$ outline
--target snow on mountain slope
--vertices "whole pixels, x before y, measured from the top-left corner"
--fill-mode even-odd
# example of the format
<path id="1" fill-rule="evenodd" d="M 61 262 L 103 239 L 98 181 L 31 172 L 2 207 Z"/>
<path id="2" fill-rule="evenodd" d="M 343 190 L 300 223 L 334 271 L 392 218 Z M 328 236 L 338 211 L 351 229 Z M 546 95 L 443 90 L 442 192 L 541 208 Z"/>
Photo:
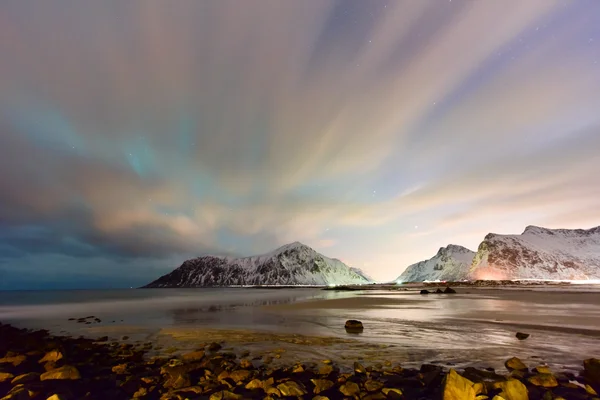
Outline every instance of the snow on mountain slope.
<path id="1" fill-rule="evenodd" d="M 168 287 L 195 287 L 218 286 L 251 285 L 298 285 L 365 284 L 370 282 L 364 275 L 352 269 L 339 260 L 327 258 L 309 247 L 298 242 L 294 242 L 266 254 L 242 258 L 237 258 L 218 256 L 205 256 L 185 261 L 180 267 L 145 286 L 149 288 Z"/>
<path id="2" fill-rule="evenodd" d="M 589 230 L 549 229 L 529 225 L 521 235 L 508 235 L 488 234 L 480 245 L 471 267 L 469 275 L 470 279 L 538 279 L 569 280 L 600 279 L 600 226 Z"/>
<path id="3" fill-rule="evenodd" d="M 432 281 L 436 280 L 445 281 L 457 281 L 466 279 L 473 259 L 476 253 L 464 247 L 455 245 L 448 245 L 446 248 L 442 247 L 434 257 L 409 266 L 396 280 L 397 283 L 410 282 Z"/>

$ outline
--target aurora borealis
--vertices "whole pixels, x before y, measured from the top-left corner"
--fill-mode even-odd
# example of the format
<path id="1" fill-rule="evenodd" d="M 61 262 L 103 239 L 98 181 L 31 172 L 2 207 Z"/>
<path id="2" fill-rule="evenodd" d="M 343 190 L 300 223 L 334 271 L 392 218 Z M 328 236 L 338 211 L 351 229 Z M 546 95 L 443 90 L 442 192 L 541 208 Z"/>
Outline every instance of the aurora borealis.
<path id="1" fill-rule="evenodd" d="M 487 232 L 520 233 L 527 224 L 558 228 L 586 228 L 600 224 L 600 2 L 595 0 L 419 1 L 252 0 L 158 1 L 3 0 L 0 4 L 0 289 L 64 287 L 127 287 L 146 283 L 191 257 L 206 253 L 248 255 L 267 251 L 297 240 L 383 280 L 396 278 L 408 264 L 433 256 L 439 247 L 453 242 L 475 249 Z"/>

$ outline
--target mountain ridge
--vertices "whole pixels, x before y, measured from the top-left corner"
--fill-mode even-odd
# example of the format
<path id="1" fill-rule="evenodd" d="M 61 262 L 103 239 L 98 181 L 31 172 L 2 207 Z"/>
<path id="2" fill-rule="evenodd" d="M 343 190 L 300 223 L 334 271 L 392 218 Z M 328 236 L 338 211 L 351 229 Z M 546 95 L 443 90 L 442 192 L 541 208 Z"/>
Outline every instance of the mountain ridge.
<path id="1" fill-rule="evenodd" d="M 206 255 L 184 261 L 181 266 L 144 286 L 145 288 L 166 287 L 211 287 L 257 285 L 314 285 L 325 286 L 335 284 L 366 284 L 371 282 L 367 275 L 359 269 L 349 267 L 341 261 L 324 256 L 308 246 L 298 242 L 293 242 L 279 247 L 271 252 L 257 255 L 237 258 L 233 257 Z"/>
<path id="2" fill-rule="evenodd" d="M 551 229 L 530 225 L 519 235 L 503 235 L 491 233 L 486 236 L 479 246 L 468 275 L 468 279 L 542 279 L 575 280 L 600 279 L 600 226 L 587 229 Z"/>
<path id="3" fill-rule="evenodd" d="M 466 279 L 473 259 L 476 253 L 470 249 L 458 245 L 450 244 L 445 247 L 440 247 L 436 255 L 429 259 L 418 262 L 407 267 L 405 271 L 394 281 L 398 283 L 407 282 L 433 281 L 435 280 L 446 281 L 457 281 Z"/>

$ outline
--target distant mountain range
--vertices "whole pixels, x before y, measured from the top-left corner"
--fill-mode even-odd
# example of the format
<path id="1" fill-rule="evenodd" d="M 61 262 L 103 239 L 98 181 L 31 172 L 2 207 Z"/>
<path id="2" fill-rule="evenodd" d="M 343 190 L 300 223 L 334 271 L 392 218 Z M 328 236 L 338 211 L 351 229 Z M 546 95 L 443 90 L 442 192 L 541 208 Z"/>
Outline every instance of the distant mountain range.
<path id="1" fill-rule="evenodd" d="M 434 257 L 411 265 L 396 279 L 395 283 L 432 281 L 535 279 L 540 280 L 575 280 L 600 279 L 600 226 L 587 230 L 549 229 L 529 225 L 521 235 L 510 235 L 488 234 L 475 252 L 458 245 L 449 245 L 440 249 Z M 204 287 L 250 285 L 352 285 L 373 283 L 373 279 L 358 268 L 352 268 L 337 259 L 328 258 L 302 243 L 294 242 L 266 254 L 241 258 L 218 256 L 205 256 L 185 261 L 180 267 L 145 286 L 149 288 L 174 287 Z"/>
<path id="2" fill-rule="evenodd" d="M 205 256 L 185 261 L 180 267 L 145 286 L 147 288 L 186 287 L 208 287 L 250 285 L 351 285 L 372 283 L 371 279 L 359 269 L 351 268 L 339 260 L 328 258 L 302 243 L 294 242 L 266 254 L 242 258 L 236 258 L 221 256 Z"/>
<path id="3" fill-rule="evenodd" d="M 546 280 L 577 280 L 600 279 L 600 226 L 588 230 L 550 229 L 529 225 L 521 235 L 510 235 L 488 234 L 480 245 L 476 253 L 460 246 L 452 245 L 440 249 L 433 258 L 411 265 L 398 277 L 397 282 L 479 280 L 527 279 Z"/>

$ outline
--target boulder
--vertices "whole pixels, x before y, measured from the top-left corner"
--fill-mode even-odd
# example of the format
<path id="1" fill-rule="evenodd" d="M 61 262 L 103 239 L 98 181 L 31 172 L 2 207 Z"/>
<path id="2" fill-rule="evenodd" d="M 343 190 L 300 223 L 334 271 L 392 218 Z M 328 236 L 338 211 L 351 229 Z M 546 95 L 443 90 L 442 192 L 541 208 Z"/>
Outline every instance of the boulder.
<path id="1" fill-rule="evenodd" d="M 283 396 L 290 396 L 299 397 L 304 396 L 307 392 L 303 385 L 296 382 L 290 380 L 283 383 L 278 384 L 276 388 L 280 391 Z"/>
<path id="2" fill-rule="evenodd" d="M 53 350 L 45 354 L 43 358 L 39 360 L 39 363 L 52 362 L 56 362 L 59 360 L 63 359 L 64 355 L 63 357 L 63 353 L 57 350 Z"/>
<path id="3" fill-rule="evenodd" d="M 234 393 L 226 390 L 225 390 L 212 394 L 209 399 L 210 400 L 242 400 L 243 396 Z"/>
<path id="4" fill-rule="evenodd" d="M 353 368 L 354 366 L 354 372 L 357 374 L 363 374 L 363 376 L 367 372 L 364 366 L 363 366 L 359 363 L 358 362 L 354 362 Z"/>
<path id="5" fill-rule="evenodd" d="M 245 385 L 245 388 L 249 390 L 263 389 L 265 385 L 264 386 L 264 382 L 258 379 L 254 379 L 249 382 L 249 383 Z"/>
<path id="6" fill-rule="evenodd" d="M 40 374 L 36 372 L 31 372 L 29 373 L 23 374 L 18 376 L 14 378 L 11 382 L 12 385 L 23 384 L 39 381 L 40 379 Z"/>
<path id="7" fill-rule="evenodd" d="M 399 396 L 402 396 L 403 394 L 400 388 L 383 388 L 382 391 L 382 393 L 389 397 L 391 392 Z"/>
<path id="8" fill-rule="evenodd" d="M 347 320 L 345 324 L 345 328 L 348 333 L 359 333 L 363 331 L 364 327 L 361 321 L 355 320 Z"/>
<path id="9" fill-rule="evenodd" d="M 0 358 L 0 364 L 11 364 L 16 367 L 23 363 L 28 358 L 24 355 L 15 355 L 11 356 L 7 356 L 3 358 Z"/>
<path id="10" fill-rule="evenodd" d="M 242 369 L 231 372 L 229 375 L 230 380 L 231 379 L 238 385 L 248 380 L 251 376 L 251 371 L 250 371 L 246 369 Z"/>
<path id="11" fill-rule="evenodd" d="M 349 397 L 353 397 L 359 393 L 360 393 L 360 387 L 356 383 L 347 381 L 349 382 L 347 382 L 340 386 L 339 391 L 344 395 Z"/>
<path id="12" fill-rule="evenodd" d="M 7 381 L 9 381 L 13 379 L 14 377 L 14 375 L 10 373 L 4 372 L 0 372 L 0 383 Z"/>
<path id="13" fill-rule="evenodd" d="M 527 366 L 518 358 L 516 357 L 512 357 L 514 358 L 508 359 L 505 363 L 505 367 L 510 371 L 515 370 L 519 370 L 519 371 L 523 370 L 527 370 Z"/>
<path id="14" fill-rule="evenodd" d="M 187 362 L 199 361 L 200 360 L 204 357 L 205 353 L 204 351 L 194 351 L 184 354 L 182 357 L 183 360 Z"/>
<path id="15" fill-rule="evenodd" d="M 516 335 L 515 335 L 518 340 L 524 340 L 528 338 L 529 338 L 530 334 L 519 332 L 517 332 Z"/>
<path id="16" fill-rule="evenodd" d="M 128 369 L 128 365 L 125 363 L 117 365 L 116 365 L 111 368 L 112 372 L 118 375 L 124 375 L 126 374 Z"/>
<path id="17" fill-rule="evenodd" d="M 371 380 L 371 379 L 364 382 L 364 388 L 369 392 L 374 392 L 378 391 L 382 389 L 384 385 L 383 383 L 376 380 Z"/>
<path id="18" fill-rule="evenodd" d="M 420 294 L 422 295 L 426 295 L 431 293 L 427 290 L 425 289 L 421 289 L 423 290 L 420 290 Z"/>
<path id="19" fill-rule="evenodd" d="M 333 366 L 328 364 L 321 366 L 318 371 L 319 375 L 327 375 L 331 374 L 334 370 Z"/>
<path id="20" fill-rule="evenodd" d="M 510 379 L 506 381 L 499 382 L 493 383 L 493 388 L 502 390 L 499 396 L 506 400 L 529 400 L 529 396 L 527 388 L 523 383 L 518 380 L 514 379 Z"/>
<path id="21" fill-rule="evenodd" d="M 449 287 L 446 287 L 444 291 L 445 294 L 456 294 L 457 292 L 453 289 Z"/>
<path id="22" fill-rule="evenodd" d="M 444 292 L 439 288 L 434 292 L 437 294 L 443 294 Z"/>
<path id="23" fill-rule="evenodd" d="M 58 394 L 54 394 L 46 399 L 47 400 L 66 400 L 66 398 Z"/>
<path id="24" fill-rule="evenodd" d="M 443 400 L 475 400 L 476 394 L 471 381 L 459 375 L 454 369 L 450 369 L 444 380 L 443 389 Z"/>
<path id="25" fill-rule="evenodd" d="M 542 373 L 544 374 L 539 374 L 528 378 L 528 380 L 532 385 L 548 388 L 553 388 L 558 386 L 558 383 L 554 375 L 546 373 Z"/>
<path id="26" fill-rule="evenodd" d="M 40 380 L 44 381 L 47 380 L 77 380 L 82 378 L 78 370 L 74 366 L 65 365 L 65 366 L 55 369 L 49 371 L 44 373 L 40 376 Z"/>
<path id="27" fill-rule="evenodd" d="M 583 361 L 584 369 L 584 376 L 588 382 L 592 383 L 590 384 L 600 385 L 600 359 L 590 358 Z"/>
<path id="28" fill-rule="evenodd" d="M 311 379 L 311 381 L 315 386 L 313 390 L 313 394 L 318 394 L 329 389 L 335 385 L 332 381 L 324 379 Z"/>
<path id="29" fill-rule="evenodd" d="M 549 367 L 545 366 L 538 366 L 534 368 L 534 371 L 538 373 L 539 374 L 552 374 L 552 372 Z"/>

